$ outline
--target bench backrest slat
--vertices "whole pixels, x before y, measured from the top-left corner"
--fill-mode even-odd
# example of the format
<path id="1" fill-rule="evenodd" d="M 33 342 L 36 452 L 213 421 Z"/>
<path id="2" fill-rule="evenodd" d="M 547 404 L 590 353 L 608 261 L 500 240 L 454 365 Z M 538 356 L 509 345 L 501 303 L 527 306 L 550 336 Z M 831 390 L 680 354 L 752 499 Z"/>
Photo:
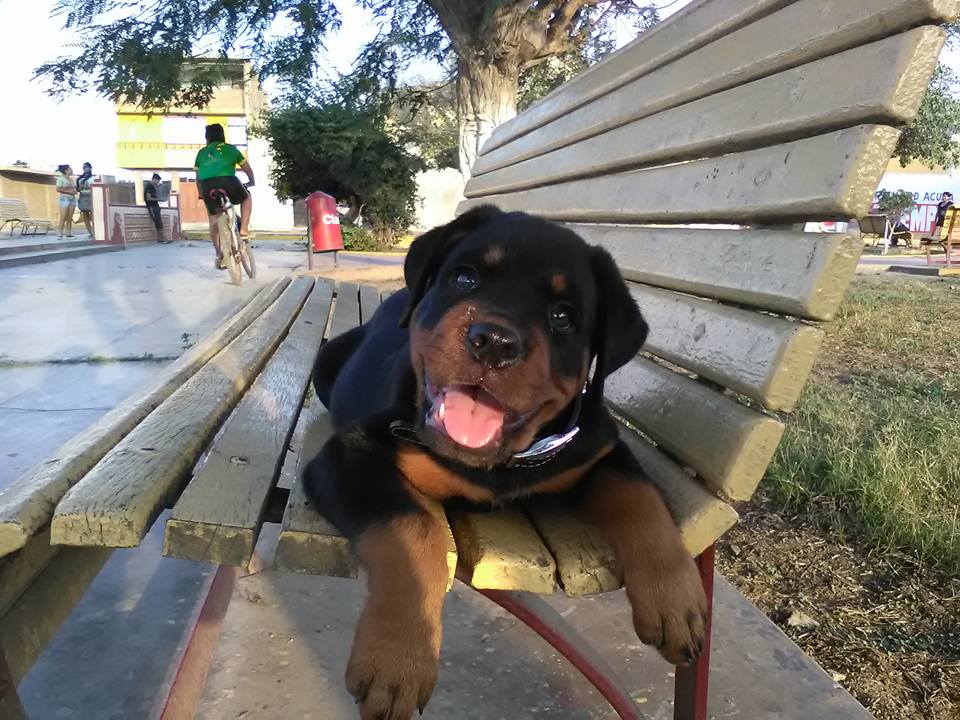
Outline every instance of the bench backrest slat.
<path id="1" fill-rule="evenodd" d="M 568 81 L 519 115 L 495 129 L 485 149 L 492 150 L 626 84 L 731 32 L 789 4 L 792 0 L 697 0 L 604 60 Z"/>
<path id="2" fill-rule="evenodd" d="M 15 220 L 27 220 L 28 212 L 26 205 L 22 200 L 10 198 L 0 198 L 0 220 L 6 221 Z"/>
<path id="3" fill-rule="evenodd" d="M 651 329 L 644 350 L 757 401 L 771 411 L 790 411 L 794 407 L 811 369 L 823 335 L 818 328 L 681 294 L 634 284 L 631 291 Z"/>
<path id="4" fill-rule="evenodd" d="M 904 29 L 930 22 L 931 16 L 943 19 L 955 13 L 956 0 L 848 0 L 826 3 L 821 0 L 798 0 L 782 8 L 682 56 L 577 109 L 567 112 L 522 138 L 523 156 L 531 157 L 603 132 L 640 118 L 882 38 Z M 475 164 L 475 172 L 479 174 L 489 169 L 499 154 L 502 135 L 494 133 Z M 518 118 L 506 124 L 505 129 L 520 122 Z"/>
<path id="5" fill-rule="evenodd" d="M 573 222 L 720 223 L 783 222 L 796 219 L 844 219 L 864 214 L 869 210 L 871 198 L 886 166 L 876 160 L 890 157 L 900 133 L 889 126 L 863 125 L 788 143 L 679 164 L 572 181 L 461 201 L 458 212 L 489 202 L 505 210 L 523 210 L 556 220 Z"/>
<path id="6" fill-rule="evenodd" d="M 684 374 L 671 370 L 648 358 L 638 357 L 606 379 L 606 397 L 615 410 L 680 461 L 694 469 L 713 489 L 734 500 L 749 499 L 766 470 L 784 430 L 783 424 L 775 418 L 749 408 Z"/>
<path id="7" fill-rule="evenodd" d="M 650 165 L 706 157 L 786 141 L 868 122 L 900 122 L 909 116 L 927 86 L 932 63 L 944 43 L 944 33 L 940 28 L 922 27 L 804 65 L 622 125 L 609 131 L 525 160 L 535 149 L 535 142 L 515 142 L 483 156 L 464 193 L 469 197 L 509 192 L 581 177 L 604 174 Z"/>
<path id="8" fill-rule="evenodd" d="M 625 278 L 650 285 L 816 320 L 828 320 L 834 316 L 852 275 L 862 248 L 861 239 L 845 234 L 820 234 L 773 230 L 741 230 L 651 227 L 643 226 L 569 224 L 570 228 L 593 244 L 604 247 L 613 255 Z"/>

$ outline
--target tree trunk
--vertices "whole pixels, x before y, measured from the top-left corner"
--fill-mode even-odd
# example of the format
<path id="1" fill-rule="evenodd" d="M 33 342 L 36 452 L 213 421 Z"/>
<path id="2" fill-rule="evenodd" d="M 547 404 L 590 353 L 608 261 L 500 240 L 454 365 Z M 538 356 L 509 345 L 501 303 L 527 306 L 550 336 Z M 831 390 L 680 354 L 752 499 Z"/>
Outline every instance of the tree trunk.
<path id="1" fill-rule="evenodd" d="M 459 150 L 460 168 L 465 180 L 469 179 L 472 166 L 485 142 L 496 127 L 516 115 L 519 68 L 507 69 L 475 59 L 471 61 L 461 59 L 458 66 L 457 95 L 460 137 Z"/>

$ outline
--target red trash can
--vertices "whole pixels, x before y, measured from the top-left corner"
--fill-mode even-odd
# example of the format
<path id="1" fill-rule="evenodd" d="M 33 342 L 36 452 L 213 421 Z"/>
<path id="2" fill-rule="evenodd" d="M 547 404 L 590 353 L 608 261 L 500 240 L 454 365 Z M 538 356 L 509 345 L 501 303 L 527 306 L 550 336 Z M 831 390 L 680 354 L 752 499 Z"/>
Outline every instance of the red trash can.
<path id="1" fill-rule="evenodd" d="M 311 260 L 309 264 L 312 268 L 312 252 L 334 252 L 335 266 L 337 262 L 336 252 L 344 248 L 337 207 L 335 198 L 320 191 L 315 191 L 304 200 L 308 213 L 308 247 Z"/>

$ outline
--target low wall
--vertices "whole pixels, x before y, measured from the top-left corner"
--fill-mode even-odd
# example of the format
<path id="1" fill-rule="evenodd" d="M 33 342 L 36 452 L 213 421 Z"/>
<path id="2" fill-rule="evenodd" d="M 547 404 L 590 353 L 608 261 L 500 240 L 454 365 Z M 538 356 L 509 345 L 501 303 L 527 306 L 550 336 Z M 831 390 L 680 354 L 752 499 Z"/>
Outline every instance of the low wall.
<path id="1" fill-rule="evenodd" d="M 132 243 L 157 241 L 157 235 L 153 220 L 146 206 L 111 203 L 108 197 L 108 187 L 101 183 L 93 183 L 93 221 L 95 242 L 125 246 Z M 160 207 L 163 238 L 167 240 L 183 240 L 180 211 L 176 204 L 179 198 L 173 193 L 170 199 L 172 207 Z"/>

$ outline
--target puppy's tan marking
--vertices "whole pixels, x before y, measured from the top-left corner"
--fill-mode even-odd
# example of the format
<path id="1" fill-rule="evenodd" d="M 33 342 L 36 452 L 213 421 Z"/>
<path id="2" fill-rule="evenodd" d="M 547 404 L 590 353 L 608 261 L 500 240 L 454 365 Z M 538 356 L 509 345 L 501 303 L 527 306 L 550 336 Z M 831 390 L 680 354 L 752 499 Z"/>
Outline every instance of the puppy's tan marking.
<path id="1" fill-rule="evenodd" d="M 501 264 L 505 258 L 505 253 L 502 247 L 497 245 L 493 245 L 484 253 L 483 258 L 484 262 L 489 266 L 495 266 Z"/>
<path id="2" fill-rule="evenodd" d="M 347 687 L 360 704 L 360 715 L 365 720 L 376 718 L 409 718 L 415 709 L 425 705 L 435 685 L 441 640 L 441 610 L 448 578 L 446 537 L 437 518 L 425 511 L 396 518 L 385 524 L 373 526 L 362 533 L 356 541 L 357 555 L 368 573 L 368 596 L 358 624 L 346 675 Z"/>
<path id="3" fill-rule="evenodd" d="M 602 467 L 597 470 L 583 499 L 580 513 L 585 521 L 597 527 L 610 545 L 624 573 L 624 585 L 631 604 L 635 629 L 641 641 L 654 646 L 672 664 L 684 664 L 697 656 L 703 643 L 707 605 L 703 587 L 694 560 L 684 548 L 679 531 L 658 492 L 644 478 Z"/>
<path id="4" fill-rule="evenodd" d="M 462 497 L 474 502 L 491 502 L 495 497 L 490 490 L 473 484 L 440 464 L 421 448 L 407 444 L 401 444 L 396 454 L 396 464 L 411 485 L 424 495 L 441 501 L 453 497 Z"/>
<path id="5" fill-rule="evenodd" d="M 567 277 L 561 273 L 555 273 L 551 279 L 551 289 L 557 294 L 562 294 L 567 290 L 568 284 Z"/>

